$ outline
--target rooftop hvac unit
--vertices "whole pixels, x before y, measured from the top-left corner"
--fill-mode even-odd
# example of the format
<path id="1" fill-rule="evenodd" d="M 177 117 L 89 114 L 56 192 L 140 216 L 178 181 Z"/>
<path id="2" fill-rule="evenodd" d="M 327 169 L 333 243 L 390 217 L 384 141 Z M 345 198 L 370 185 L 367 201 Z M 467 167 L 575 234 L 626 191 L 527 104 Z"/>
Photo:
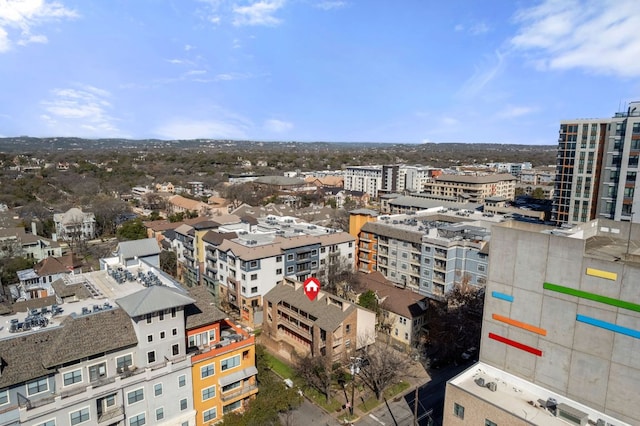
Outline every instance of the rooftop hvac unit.
<path id="1" fill-rule="evenodd" d="M 495 392 L 497 390 L 497 386 L 496 382 L 489 382 L 486 386 L 490 391 Z"/>

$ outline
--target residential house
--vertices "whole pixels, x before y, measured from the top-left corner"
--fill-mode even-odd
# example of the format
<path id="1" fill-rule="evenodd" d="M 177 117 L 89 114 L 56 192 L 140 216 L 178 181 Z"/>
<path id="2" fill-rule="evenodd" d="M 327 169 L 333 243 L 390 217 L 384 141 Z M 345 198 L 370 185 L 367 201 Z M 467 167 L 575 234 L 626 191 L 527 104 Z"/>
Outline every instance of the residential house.
<path id="1" fill-rule="evenodd" d="M 19 280 L 19 284 L 10 286 L 10 292 L 14 300 L 25 300 L 50 296 L 54 294 L 52 283 L 57 280 L 67 275 L 72 274 L 82 274 L 82 262 L 71 253 L 58 257 L 50 256 L 37 263 L 33 268 L 17 271 Z"/>
<path id="2" fill-rule="evenodd" d="M 72 208 L 64 213 L 56 213 L 53 218 L 55 226 L 57 237 L 62 240 L 67 241 L 87 240 L 95 238 L 96 233 L 95 224 L 96 222 L 94 213 L 86 213 L 78 208 Z"/>

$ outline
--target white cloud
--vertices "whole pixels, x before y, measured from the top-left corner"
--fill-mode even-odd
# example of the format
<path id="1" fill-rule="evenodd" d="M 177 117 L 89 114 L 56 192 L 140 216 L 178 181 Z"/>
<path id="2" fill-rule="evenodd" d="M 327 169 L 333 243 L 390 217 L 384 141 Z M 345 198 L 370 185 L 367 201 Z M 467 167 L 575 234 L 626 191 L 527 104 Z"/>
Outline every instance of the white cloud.
<path id="1" fill-rule="evenodd" d="M 519 117 L 530 114 L 536 111 L 537 109 L 532 107 L 522 106 L 509 106 L 497 114 L 498 118 L 512 118 Z"/>
<path id="2" fill-rule="evenodd" d="M 636 0 L 546 0 L 537 6 L 520 10 L 514 17 L 515 24 L 521 25 L 519 31 L 510 41 L 515 48 L 533 54 L 533 62 L 543 69 L 564 69 L 581 68 L 598 73 L 618 75 L 626 77 L 640 76 L 640 40 L 637 36 L 637 30 L 640 26 L 640 3 Z"/>
<path id="3" fill-rule="evenodd" d="M 195 49 L 195 47 L 191 45 L 187 44 L 184 46 L 184 50 L 187 51 L 189 51 Z"/>
<path id="4" fill-rule="evenodd" d="M 245 125 L 234 120 L 225 121 L 215 120 L 205 120 L 183 119 L 178 118 L 159 127 L 155 132 L 161 137 L 167 139 L 186 139 L 209 138 L 219 138 L 242 139 L 246 138 Z"/>
<path id="5" fill-rule="evenodd" d="M 233 24 L 236 26 L 257 26 L 261 25 L 268 26 L 276 26 L 281 23 L 280 19 L 274 16 L 276 12 L 284 6 L 285 2 L 284 0 L 261 0 L 251 2 L 248 6 L 234 6 L 233 9 L 234 15 Z"/>
<path id="6" fill-rule="evenodd" d="M 499 51 L 495 51 L 493 56 L 486 57 L 485 63 L 477 67 L 474 73 L 464 84 L 458 94 L 464 97 L 473 96 L 477 94 L 497 76 L 498 76 L 504 67 L 504 55 Z"/>
<path id="7" fill-rule="evenodd" d="M 247 79 L 252 77 L 252 75 L 247 73 L 222 73 L 215 76 L 215 81 L 229 81 L 236 80 Z"/>
<path id="8" fill-rule="evenodd" d="M 47 36 L 33 33 L 33 28 L 38 27 L 50 22 L 65 19 L 74 19 L 79 17 L 78 13 L 71 9 L 67 9 L 62 3 L 57 1 L 37 0 L 0 0 L 0 53 L 10 49 L 14 39 L 16 44 L 21 45 L 25 45 L 31 43 L 47 43 Z"/>
<path id="9" fill-rule="evenodd" d="M 320 2 L 313 5 L 317 8 L 324 10 L 328 10 L 339 9 L 344 7 L 348 4 L 344 1 L 320 1 Z"/>
<path id="10" fill-rule="evenodd" d="M 52 90 L 50 98 L 42 101 L 41 105 L 46 113 L 41 114 L 41 119 L 47 123 L 55 134 L 65 135 L 102 137 L 111 136 L 123 136 L 115 124 L 117 120 L 107 112 L 113 107 L 108 100 L 111 96 L 109 92 L 89 85 L 78 85 L 77 88 L 57 88 Z M 84 129 L 84 132 L 77 129 Z"/>
<path id="11" fill-rule="evenodd" d="M 292 129 L 293 125 L 292 123 L 275 119 L 270 119 L 265 121 L 264 128 L 268 131 L 276 133 L 284 133 Z"/>
<path id="12" fill-rule="evenodd" d="M 490 28 L 486 23 L 482 22 L 478 22 L 473 25 L 473 26 L 469 28 L 469 32 L 473 35 L 480 35 L 489 32 Z"/>
<path id="13" fill-rule="evenodd" d="M 456 26 L 455 24 L 454 30 L 457 32 L 463 31 L 465 27 L 461 24 L 457 24 Z"/>

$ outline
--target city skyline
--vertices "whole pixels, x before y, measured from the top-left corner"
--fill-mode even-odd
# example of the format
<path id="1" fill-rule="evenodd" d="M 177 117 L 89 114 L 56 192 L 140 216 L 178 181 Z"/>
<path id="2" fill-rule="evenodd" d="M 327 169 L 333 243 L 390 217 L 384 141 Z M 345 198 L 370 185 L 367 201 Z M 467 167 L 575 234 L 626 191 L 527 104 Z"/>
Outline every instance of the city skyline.
<path id="1" fill-rule="evenodd" d="M 559 120 L 608 116 L 640 98 L 640 65 L 634 60 L 640 44 L 634 33 L 640 21 L 640 4 L 633 1 L 542 1 L 513 4 L 493 0 L 478 6 L 461 1 L 447 3 L 360 1 L 265 0 L 229 1 L 222 0 L 113 2 L 66 0 L 10 0 L 0 3 L 0 91 L 4 94 L 0 115 L 0 136 L 57 136 L 186 139 L 194 138 L 347 142 L 387 142 L 410 143 L 437 142 L 556 144 Z"/>

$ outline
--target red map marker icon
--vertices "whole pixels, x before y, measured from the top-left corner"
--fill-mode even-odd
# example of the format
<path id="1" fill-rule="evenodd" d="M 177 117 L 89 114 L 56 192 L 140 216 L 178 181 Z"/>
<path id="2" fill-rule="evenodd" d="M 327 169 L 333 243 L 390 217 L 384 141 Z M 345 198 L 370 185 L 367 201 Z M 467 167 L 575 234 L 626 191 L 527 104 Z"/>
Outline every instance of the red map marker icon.
<path id="1" fill-rule="evenodd" d="M 314 277 L 307 278 L 303 283 L 305 295 L 312 301 L 316 298 L 320 290 L 320 283 L 318 279 Z"/>

